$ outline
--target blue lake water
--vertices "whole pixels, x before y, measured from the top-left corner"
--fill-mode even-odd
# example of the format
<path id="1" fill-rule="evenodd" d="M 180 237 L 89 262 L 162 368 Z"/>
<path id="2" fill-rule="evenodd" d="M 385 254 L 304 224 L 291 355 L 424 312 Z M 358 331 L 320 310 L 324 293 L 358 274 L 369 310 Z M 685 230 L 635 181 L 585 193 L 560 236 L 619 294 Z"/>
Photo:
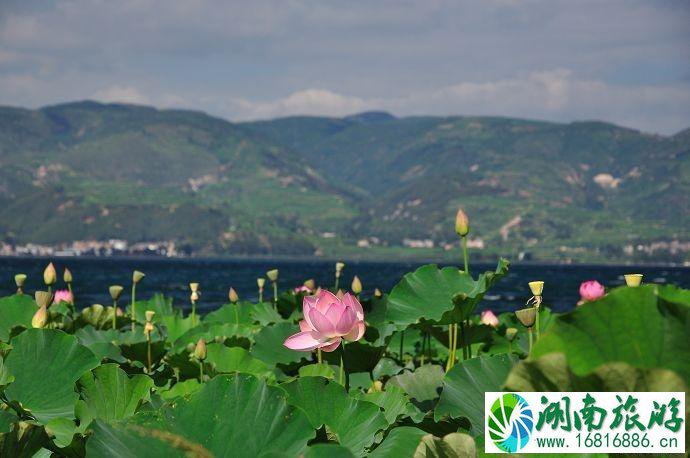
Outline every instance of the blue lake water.
<path id="1" fill-rule="evenodd" d="M 54 261 L 61 281 L 63 267 L 69 267 L 74 277 L 74 287 L 78 307 L 84 307 L 96 303 L 109 304 L 108 286 L 114 284 L 126 286 L 122 301 L 128 303 L 132 269 L 139 269 L 147 275 L 137 289 L 137 298 L 147 298 L 156 291 L 172 297 L 174 306 L 187 308 L 189 301 L 188 282 L 199 282 L 202 294 L 199 306 L 201 310 L 211 310 L 226 302 L 228 287 L 233 286 L 243 299 L 257 299 L 256 278 L 272 268 L 280 269 L 279 286 L 284 289 L 301 284 L 305 279 L 314 278 L 319 285 L 333 286 L 334 263 L 318 260 L 287 261 L 283 260 L 241 260 L 85 258 L 62 258 Z M 670 283 L 690 289 L 690 267 L 567 265 L 552 265 L 514 264 L 507 275 L 488 294 L 480 307 L 498 311 L 513 310 L 521 306 L 530 295 L 527 282 L 536 279 L 545 281 L 544 298 L 546 304 L 559 311 L 570 309 L 579 299 L 578 288 L 582 281 L 596 279 L 608 288 L 624 284 L 623 273 L 643 273 L 645 282 Z M 371 294 L 376 287 L 388 293 L 404 274 L 418 268 L 422 263 L 394 262 L 347 262 L 340 286 L 349 286 L 353 275 L 359 275 L 364 286 L 364 294 Z M 42 289 L 42 271 L 49 260 L 36 258 L 0 258 L 0 296 L 8 295 L 15 291 L 13 275 L 20 272 L 28 275 L 26 290 Z M 472 273 L 494 269 L 496 265 L 471 264 Z"/>

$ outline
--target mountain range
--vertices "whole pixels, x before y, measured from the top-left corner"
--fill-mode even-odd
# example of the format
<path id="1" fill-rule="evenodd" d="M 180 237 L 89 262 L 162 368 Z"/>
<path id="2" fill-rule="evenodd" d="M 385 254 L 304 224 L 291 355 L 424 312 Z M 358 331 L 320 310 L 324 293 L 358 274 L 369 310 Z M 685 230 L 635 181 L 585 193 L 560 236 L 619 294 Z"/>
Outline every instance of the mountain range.
<path id="1" fill-rule="evenodd" d="M 232 123 L 200 112 L 85 101 L 32 110 L 0 106 L 0 240 L 15 245 L 31 243 L 57 246 L 77 240 L 121 239 L 131 242 L 173 241 L 182 253 L 197 255 L 315 255 L 337 257 L 453 259 L 458 256 L 453 220 L 456 209 L 463 206 L 471 221 L 470 244 L 477 259 L 488 259 L 500 255 L 547 261 L 613 262 L 690 261 L 690 128 L 668 137 L 597 121 L 561 123 L 494 117 L 450 116 L 420 116 L 399 118 L 383 112 L 369 112 L 341 118 L 298 116 L 255 122 Z"/>

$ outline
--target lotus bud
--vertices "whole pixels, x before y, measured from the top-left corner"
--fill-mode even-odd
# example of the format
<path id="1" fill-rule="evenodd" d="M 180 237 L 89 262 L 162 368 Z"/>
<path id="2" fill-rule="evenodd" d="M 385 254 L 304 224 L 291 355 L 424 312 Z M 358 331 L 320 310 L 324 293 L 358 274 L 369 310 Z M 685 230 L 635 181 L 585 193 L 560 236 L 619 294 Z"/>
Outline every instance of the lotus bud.
<path id="1" fill-rule="evenodd" d="M 44 283 L 49 286 L 53 284 L 57 281 L 57 273 L 55 268 L 52 262 L 45 268 L 43 273 Z"/>
<path id="2" fill-rule="evenodd" d="M 27 274 L 16 274 L 14 278 L 15 282 L 16 285 L 18 289 L 17 292 L 22 294 L 22 290 L 24 285 L 27 278 Z"/>
<path id="3" fill-rule="evenodd" d="M 533 281 L 528 283 L 530 289 L 534 297 L 535 296 L 541 296 L 543 291 L 544 282 L 542 281 Z"/>
<path id="4" fill-rule="evenodd" d="M 629 287 L 637 287 L 641 284 L 643 276 L 642 274 L 626 274 L 624 276 L 626 284 Z"/>
<path id="5" fill-rule="evenodd" d="M 124 315 L 124 314 L 123 310 L 119 307 L 117 307 L 116 306 L 115 311 L 116 316 L 120 317 Z"/>
<path id="6" fill-rule="evenodd" d="M 199 298 L 199 294 L 197 291 L 193 291 L 190 296 L 190 298 L 191 302 L 195 303 L 197 302 Z"/>
<path id="7" fill-rule="evenodd" d="M 196 347 L 194 343 L 190 343 L 186 345 L 186 349 L 188 353 L 193 353 Z"/>
<path id="8" fill-rule="evenodd" d="M 123 290 L 123 287 L 119 285 L 113 285 L 109 287 L 109 292 L 111 297 L 114 301 L 118 300 Z"/>
<path id="9" fill-rule="evenodd" d="M 67 268 L 65 268 L 63 274 L 63 281 L 68 284 L 73 282 L 73 277 L 71 271 Z"/>
<path id="10" fill-rule="evenodd" d="M 342 262 L 336 262 L 335 267 L 335 271 L 336 277 L 340 277 L 340 275 L 345 266 L 346 265 Z"/>
<path id="11" fill-rule="evenodd" d="M 373 382 L 371 387 L 367 390 L 367 393 L 371 393 L 382 392 L 383 390 L 383 385 L 381 381 L 377 380 Z"/>
<path id="12" fill-rule="evenodd" d="M 358 276 L 354 276 L 354 277 L 351 284 L 351 288 L 352 292 L 356 295 L 360 294 L 362 291 L 362 284 Z"/>
<path id="13" fill-rule="evenodd" d="M 313 291 L 315 288 L 316 287 L 314 279 L 308 279 L 302 284 L 311 291 Z"/>
<path id="14" fill-rule="evenodd" d="M 278 277 L 279 271 L 278 269 L 274 269 L 266 272 L 266 277 L 272 282 L 273 282 L 277 281 Z"/>
<path id="15" fill-rule="evenodd" d="M 49 307 L 52 301 L 52 294 L 46 291 L 36 291 L 35 294 L 35 300 L 38 306 L 41 307 L 45 307 L 45 308 Z"/>
<path id="16" fill-rule="evenodd" d="M 505 335 L 508 341 L 510 342 L 514 341 L 518 331 L 516 328 L 512 327 L 508 328 L 507 327 Z"/>
<path id="17" fill-rule="evenodd" d="M 482 312 L 481 311 L 480 320 L 482 324 L 496 328 L 500 325 L 500 323 L 498 319 L 494 313 L 490 310 L 487 310 Z"/>
<path id="18" fill-rule="evenodd" d="M 383 294 L 379 288 L 376 288 L 374 292 L 374 296 L 378 298 L 382 297 L 383 295 Z"/>
<path id="19" fill-rule="evenodd" d="M 104 310 L 104 306 L 100 304 L 94 304 L 91 306 L 92 312 L 93 310 L 94 315 L 100 315 Z"/>
<path id="20" fill-rule="evenodd" d="M 154 325 L 150 322 L 146 322 L 144 326 L 144 332 L 145 334 L 149 334 L 155 330 Z"/>
<path id="21" fill-rule="evenodd" d="M 536 319 L 537 309 L 534 307 L 530 307 L 515 311 L 515 314 L 518 319 L 525 327 L 530 328 L 534 326 Z"/>
<path id="22" fill-rule="evenodd" d="M 199 287 L 199 283 L 190 283 L 189 286 L 191 291 L 193 292 L 197 292 Z"/>
<path id="23" fill-rule="evenodd" d="M 138 283 L 145 277 L 145 274 L 143 272 L 136 270 L 133 272 L 132 279 L 133 283 L 137 284 Z"/>
<path id="24" fill-rule="evenodd" d="M 455 230 L 458 235 L 462 237 L 466 236 L 469 232 L 469 220 L 467 216 L 462 209 L 458 209 L 455 220 Z"/>
<path id="25" fill-rule="evenodd" d="M 35 313 L 32 318 L 31 324 L 33 328 L 43 328 L 47 324 L 48 318 L 48 314 L 46 306 L 41 306 Z"/>
<path id="26" fill-rule="evenodd" d="M 145 317 L 147 322 L 151 322 L 155 314 L 155 311 L 147 310 L 145 313 Z"/>
<path id="27" fill-rule="evenodd" d="M 263 288 L 265 284 L 265 278 L 257 278 L 257 285 L 259 288 Z"/>
<path id="28" fill-rule="evenodd" d="M 238 302 L 239 298 L 239 297 L 236 291 L 231 287 L 228 294 L 228 299 L 229 297 L 230 302 L 234 304 Z"/>
<path id="29" fill-rule="evenodd" d="M 197 342 L 195 347 L 194 350 L 194 355 L 198 360 L 202 361 L 206 359 L 207 353 L 206 343 L 204 339 L 200 338 Z"/>

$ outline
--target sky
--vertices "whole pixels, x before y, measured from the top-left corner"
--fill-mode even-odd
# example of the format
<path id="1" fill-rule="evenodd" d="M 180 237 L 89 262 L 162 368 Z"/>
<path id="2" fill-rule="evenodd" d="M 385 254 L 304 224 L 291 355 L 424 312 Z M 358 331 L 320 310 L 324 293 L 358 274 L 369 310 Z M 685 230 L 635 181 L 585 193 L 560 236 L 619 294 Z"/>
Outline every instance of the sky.
<path id="1" fill-rule="evenodd" d="M 32 108 L 84 99 L 200 110 L 234 121 L 271 118 L 299 114 L 341 116 L 368 110 L 386 110 L 395 115 L 492 115 L 563 121 L 600 119 L 652 133 L 671 134 L 690 127 L 690 0 L 581 0 L 421 0 L 417 1 L 371 0 L 328 1 L 324 0 L 114 0 L 0 0 L 0 104 Z"/>

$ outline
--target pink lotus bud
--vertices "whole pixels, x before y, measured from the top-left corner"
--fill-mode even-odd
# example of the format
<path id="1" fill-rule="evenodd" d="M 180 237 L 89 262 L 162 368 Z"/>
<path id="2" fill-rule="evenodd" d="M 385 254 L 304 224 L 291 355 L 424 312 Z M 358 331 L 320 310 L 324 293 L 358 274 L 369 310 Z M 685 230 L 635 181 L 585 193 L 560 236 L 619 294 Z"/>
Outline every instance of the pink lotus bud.
<path id="1" fill-rule="evenodd" d="M 72 303 L 73 298 L 72 295 L 69 290 L 56 290 L 54 296 L 53 300 L 53 304 L 58 304 L 62 302 Z"/>
<path id="2" fill-rule="evenodd" d="M 482 324 L 493 327 L 498 327 L 499 325 L 499 321 L 495 314 L 491 311 L 490 310 L 486 310 L 481 313 L 481 320 Z"/>
<path id="3" fill-rule="evenodd" d="M 601 298 L 605 295 L 605 290 L 604 286 L 595 280 L 583 282 L 580 286 L 579 291 L 582 301 L 587 302 L 594 301 Z"/>
<path id="4" fill-rule="evenodd" d="M 364 311 L 358 300 L 352 295 L 348 293 L 344 294 L 341 299 L 329 291 L 321 290 L 318 295 L 305 297 L 303 301 L 303 310 L 304 318 L 299 324 L 301 332 L 295 334 L 287 338 L 283 344 L 288 348 L 300 351 L 312 351 L 318 348 L 326 352 L 331 352 L 337 349 L 343 339 L 350 341 L 357 341 L 363 336 L 366 329 L 364 321 Z"/>

